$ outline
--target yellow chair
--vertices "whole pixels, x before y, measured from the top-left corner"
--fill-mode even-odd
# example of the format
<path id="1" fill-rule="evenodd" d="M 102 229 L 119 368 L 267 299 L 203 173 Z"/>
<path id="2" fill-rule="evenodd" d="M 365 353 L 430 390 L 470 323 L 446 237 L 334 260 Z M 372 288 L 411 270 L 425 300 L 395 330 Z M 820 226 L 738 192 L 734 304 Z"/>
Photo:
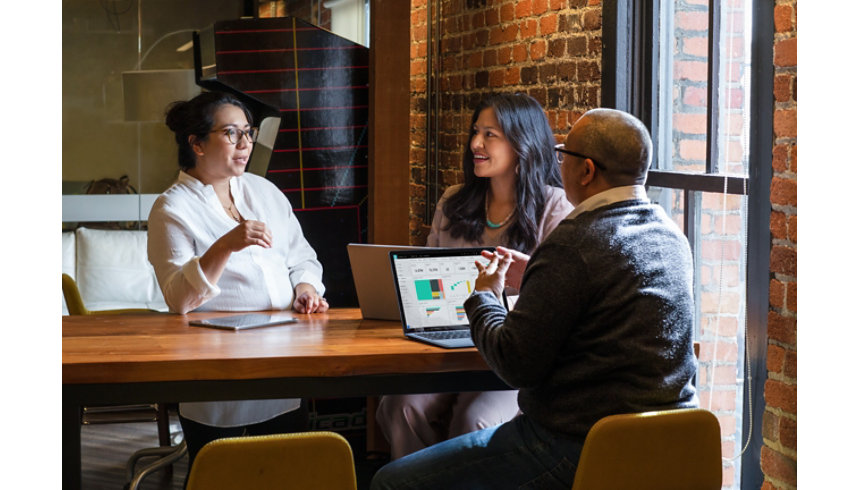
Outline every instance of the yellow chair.
<path id="1" fill-rule="evenodd" d="M 79 288 L 73 278 L 67 274 L 62 273 L 62 290 L 70 315 L 115 314 L 152 313 L 157 311 L 153 310 L 141 308 L 116 309 L 108 310 L 92 311 L 87 309 L 82 299 Z"/>
<path id="2" fill-rule="evenodd" d="M 153 421 L 157 423 L 160 447 L 142 449 L 135 452 L 129 459 L 126 466 L 126 478 L 129 490 L 136 490 L 144 478 L 160 468 L 171 465 L 183 457 L 188 452 L 184 441 L 175 446 L 171 446 L 168 415 L 166 404 L 157 402 L 157 404 L 83 407 L 82 423 L 86 425 L 93 424 Z M 93 311 L 86 308 L 75 280 L 63 272 L 62 277 L 62 291 L 70 315 L 157 313 L 154 309 L 134 308 Z M 137 463 L 144 458 L 159 458 L 135 472 Z"/>
<path id="3" fill-rule="evenodd" d="M 722 481 L 721 448 L 720 430 L 717 418 L 709 411 L 701 409 L 684 409 L 609 416 L 601 419 L 590 429 L 584 444 L 572 490 L 697 490 L 720 489 Z"/>
<path id="4" fill-rule="evenodd" d="M 192 466 L 186 490 L 241 490 L 248 489 L 355 490 L 357 485 L 352 451 L 347 440 L 337 433 L 321 431 L 219 439 L 206 444 L 199 452 Z"/>

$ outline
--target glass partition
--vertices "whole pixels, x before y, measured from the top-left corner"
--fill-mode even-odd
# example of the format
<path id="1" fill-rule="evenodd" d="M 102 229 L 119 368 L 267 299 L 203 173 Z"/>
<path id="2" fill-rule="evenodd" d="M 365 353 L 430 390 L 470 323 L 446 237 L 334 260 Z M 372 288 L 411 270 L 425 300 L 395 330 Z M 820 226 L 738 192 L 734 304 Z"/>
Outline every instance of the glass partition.
<path id="1" fill-rule="evenodd" d="M 171 101 L 189 99 L 201 91 L 194 83 L 192 33 L 210 26 L 215 22 L 249 16 L 263 17 L 294 16 L 366 46 L 369 42 L 369 5 L 367 0 L 290 0 L 249 2 L 241 0 L 104 0 L 64 0 L 62 4 L 62 61 L 63 118 L 62 157 L 63 229 L 72 229 L 80 225 L 135 229 L 144 228 L 149 208 L 156 197 L 174 181 L 178 172 L 176 150 L 171 131 L 164 125 L 164 110 Z"/>

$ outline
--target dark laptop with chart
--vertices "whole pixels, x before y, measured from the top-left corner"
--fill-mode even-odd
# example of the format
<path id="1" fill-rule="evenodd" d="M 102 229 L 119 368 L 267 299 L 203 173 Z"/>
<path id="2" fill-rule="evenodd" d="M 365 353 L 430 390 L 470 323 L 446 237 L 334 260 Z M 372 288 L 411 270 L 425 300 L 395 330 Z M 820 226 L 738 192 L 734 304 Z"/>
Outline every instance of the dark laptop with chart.
<path id="1" fill-rule="evenodd" d="M 491 248 L 457 248 L 389 252 L 404 332 L 407 338 L 446 348 L 473 347 L 468 321 L 463 304 L 473 290 L 478 271 L 474 264 L 476 260 L 487 262 L 481 255 L 482 250 L 494 250 Z"/>

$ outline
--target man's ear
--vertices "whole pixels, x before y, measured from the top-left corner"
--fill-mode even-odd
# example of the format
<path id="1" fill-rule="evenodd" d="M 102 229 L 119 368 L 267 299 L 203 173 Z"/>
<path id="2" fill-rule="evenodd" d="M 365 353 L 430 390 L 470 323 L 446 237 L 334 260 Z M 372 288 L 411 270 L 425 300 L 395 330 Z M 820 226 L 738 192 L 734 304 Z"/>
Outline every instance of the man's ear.
<path id="1" fill-rule="evenodd" d="M 579 177 L 579 182 L 582 187 L 586 187 L 594 181 L 596 174 L 596 170 L 593 162 L 590 158 L 586 158 L 583 162 L 582 171 Z"/>
<path id="2" fill-rule="evenodd" d="M 201 156 L 204 154 L 200 141 L 196 135 L 189 135 L 188 138 L 189 145 L 191 146 L 192 150 L 196 155 Z"/>

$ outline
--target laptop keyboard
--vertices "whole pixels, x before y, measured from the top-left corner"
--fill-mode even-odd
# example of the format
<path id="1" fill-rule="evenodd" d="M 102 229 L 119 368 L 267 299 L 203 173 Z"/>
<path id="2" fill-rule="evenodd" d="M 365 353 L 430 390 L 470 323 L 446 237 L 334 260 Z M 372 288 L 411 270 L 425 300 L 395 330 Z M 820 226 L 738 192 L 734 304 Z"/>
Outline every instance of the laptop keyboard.
<path id="1" fill-rule="evenodd" d="M 436 340 L 461 339 L 464 338 L 470 338 L 471 336 L 470 330 L 452 330 L 450 331 L 438 331 L 422 332 L 420 335 L 425 338 Z"/>

